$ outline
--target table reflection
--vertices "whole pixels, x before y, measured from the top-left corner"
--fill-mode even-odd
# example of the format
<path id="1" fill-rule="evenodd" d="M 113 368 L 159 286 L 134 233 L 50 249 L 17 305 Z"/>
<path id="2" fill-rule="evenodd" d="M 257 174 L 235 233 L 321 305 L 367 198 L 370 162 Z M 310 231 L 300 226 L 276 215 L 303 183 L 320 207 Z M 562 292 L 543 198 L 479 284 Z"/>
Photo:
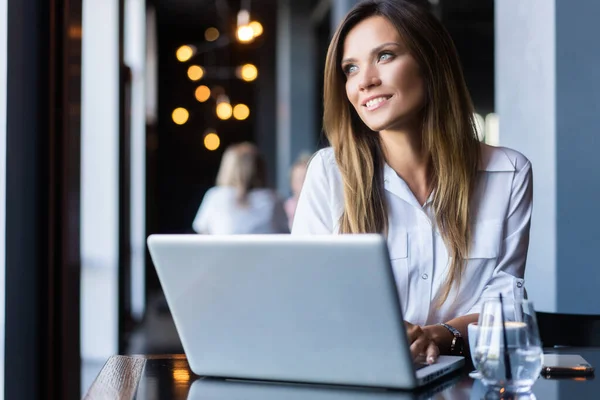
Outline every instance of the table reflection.
<path id="1" fill-rule="evenodd" d="M 198 378 L 192 383 L 187 400 L 278 400 L 282 399 L 297 400 L 411 400 L 431 399 L 438 400 L 554 400 L 567 398 L 565 391 L 573 384 L 581 384 L 581 380 L 560 380 L 539 378 L 534 387 L 534 391 L 530 393 L 513 394 L 488 388 L 479 380 L 473 380 L 463 375 L 459 375 L 417 392 L 363 388 L 341 387 L 322 385 L 291 384 L 237 380 L 229 380 L 210 378 Z M 579 392 L 582 387 L 578 386 L 574 392 Z"/>
<path id="2" fill-rule="evenodd" d="M 193 382 L 187 400 L 209 399 L 214 400 L 279 400 L 283 399 L 290 400 L 386 400 L 448 399 L 463 399 L 468 400 L 472 382 L 465 381 L 460 374 L 449 379 L 416 392 L 370 388 L 341 387 L 324 385 L 290 384 L 266 382 L 201 378 Z"/>

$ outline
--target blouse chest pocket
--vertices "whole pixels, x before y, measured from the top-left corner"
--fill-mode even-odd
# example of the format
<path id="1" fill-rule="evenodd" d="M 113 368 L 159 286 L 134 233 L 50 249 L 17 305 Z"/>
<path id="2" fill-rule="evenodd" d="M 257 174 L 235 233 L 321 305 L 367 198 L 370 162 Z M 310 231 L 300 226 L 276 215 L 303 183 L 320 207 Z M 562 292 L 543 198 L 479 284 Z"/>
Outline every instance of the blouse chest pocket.
<path id="1" fill-rule="evenodd" d="M 472 242 L 468 257 L 469 263 L 477 263 L 476 260 L 496 259 L 502 251 L 503 233 L 503 224 L 499 221 L 480 221 L 473 226 L 472 235 Z"/>
<path id="2" fill-rule="evenodd" d="M 389 255 L 391 260 L 402 259 L 406 259 L 408 256 L 408 234 L 404 231 L 399 231 L 401 232 L 390 233 L 387 240 Z"/>

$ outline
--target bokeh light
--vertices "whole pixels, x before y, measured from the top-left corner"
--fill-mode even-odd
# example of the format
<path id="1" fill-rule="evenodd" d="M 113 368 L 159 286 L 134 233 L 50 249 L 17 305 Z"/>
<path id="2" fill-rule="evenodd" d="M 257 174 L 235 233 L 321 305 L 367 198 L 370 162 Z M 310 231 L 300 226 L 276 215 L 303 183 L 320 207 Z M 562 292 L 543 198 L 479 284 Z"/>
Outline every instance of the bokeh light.
<path id="1" fill-rule="evenodd" d="M 189 67 L 187 72 L 189 79 L 193 81 L 197 81 L 201 79 L 204 75 L 204 69 L 201 67 L 197 65 L 193 65 Z"/>
<path id="2" fill-rule="evenodd" d="M 173 379 L 178 383 L 180 384 L 188 382 L 190 378 L 190 373 L 188 369 L 186 368 L 174 368 L 172 372 Z"/>
<path id="3" fill-rule="evenodd" d="M 214 41 L 218 39 L 220 35 L 220 33 L 218 29 L 213 27 L 210 27 L 206 29 L 205 34 L 205 39 L 210 42 Z"/>
<path id="4" fill-rule="evenodd" d="M 204 85 L 200 85 L 202 86 L 197 87 L 195 91 L 195 95 L 196 99 L 200 102 L 204 102 L 208 100 L 210 98 L 211 94 L 211 89 Z"/>
<path id="5" fill-rule="evenodd" d="M 213 151 L 219 148 L 220 144 L 220 139 L 218 135 L 214 132 L 210 132 L 205 135 L 204 140 L 204 144 L 205 148 L 211 151 Z"/>
<path id="6" fill-rule="evenodd" d="M 232 117 L 232 105 L 226 102 L 222 102 L 218 104 L 217 103 L 216 111 L 217 117 L 222 120 L 226 120 Z"/>
<path id="7" fill-rule="evenodd" d="M 189 60 L 195 54 L 195 50 L 196 49 L 191 46 L 187 45 L 183 45 L 177 49 L 176 54 L 177 59 L 181 62 L 185 62 Z"/>
<path id="8" fill-rule="evenodd" d="M 233 115 L 235 119 L 240 120 L 244 120 L 248 118 L 250 114 L 250 110 L 248 106 L 244 104 L 237 104 L 233 109 Z"/>
<path id="9" fill-rule="evenodd" d="M 245 64 L 237 69 L 236 74 L 239 78 L 244 80 L 245 81 L 249 82 L 253 81 L 257 78 L 258 74 L 258 71 L 256 67 L 252 64 Z"/>
<path id="10" fill-rule="evenodd" d="M 181 125 L 185 124 L 188 120 L 189 116 L 189 112 L 185 108 L 181 107 L 178 107 L 173 111 L 172 116 L 174 123 Z"/>
<path id="11" fill-rule="evenodd" d="M 239 41 L 243 43 L 247 43 L 252 41 L 254 37 L 254 32 L 252 27 L 248 25 L 238 26 L 237 32 L 236 34 Z"/>
<path id="12" fill-rule="evenodd" d="M 263 26 L 257 21 L 251 21 L 249 25 L 253 32 L 253 36 L 256 37 L 260 36 L 263 32 Z"/>

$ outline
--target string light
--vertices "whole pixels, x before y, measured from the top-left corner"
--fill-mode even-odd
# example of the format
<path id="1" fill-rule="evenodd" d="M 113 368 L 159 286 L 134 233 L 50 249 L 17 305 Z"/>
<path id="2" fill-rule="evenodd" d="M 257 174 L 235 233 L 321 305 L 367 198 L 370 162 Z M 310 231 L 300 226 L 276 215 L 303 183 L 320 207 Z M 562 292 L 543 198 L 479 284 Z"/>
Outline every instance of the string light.
<path id="1" fill-rule="evenodd" d="M 250 15 L 248 10 L 242 8 L 237 15 L 237 27 L 236 36 L 238 40 L 243 43 L 247 43 L 251 42 L 254 38 L 254 32 L 252 28 L 249 24 L 250 24 Z"/>
<path id="2" fill-rule="evenodd" d="M 253 37 L 257 37 L 261 35 L 263 32 L 263 26 L 257 21 L 251 21 L 249 25 L 253 32 Z"/>
<path id="3" fill-rule="evenodd" d="M 212 42 L 218 39 L 220 35 L 220 33 L 218 29 L 213 27 L 210 27 L 206 29 L 205 34 L 205 39 L 210 42 Z"/>
<path id="4" fill-rule="evenodd" d="M 178 107 L 173 111 L 172 116 L 174 123 L 181 125 L 185 124 L 188 120 L 189 116 L 189 112 L 185 108 L 181 107 Z"/>
<path id="5" fill-rule="evenodd" d="M 254 38 L 254 32 L 252 28 L 248 25 L 246 25 L 238 27 L 237 32 L 237 37 L 239 41 L 243 43 L 247 43 L 251 42 Z"/>
<path id="6" fill-rule="evenodd" d="M 201 80 L 205 73 L 203 68 L 197 65 L 193 65 L 188 68 L 188 72 L 187 73 L 190 80 L 195 81 Z"/>
<path id="7" fill-rule="evenodd" d="M 222 94 L 217 97 L 217 101 L 216 112 L 218 118 L 222 120 L 228 120 L 232 115 L 232 107 L 230 103 L 229 96 Z"/>
<path id="8" fill-rule="evenodd" d="M 233 115 L 235 119 L 240 120 L 244 120 L 248 118 L 250 114 L 250 110 L 248 106 L 244 104 L 237 104 L 233 109 Z"/>
<path id="9" fill-rule="evenodd" d="M 207 131 L 207 132 L 204 138 L 204 147 L 210 151 L 213 151 L 218 149 L 220 145 L 220 139 L 216 132 L 212 131 Z"/>
<path id="10" fill-rule="evenodd" d="M 192 58 L 197 50 L 193 47 L 188 45 L 183 45 L 178 48 L 176 52 L 176 58 L 181 62 L 185 62 Z"/>
<path id="11" fill-rule="evenodd" d="M 232 108 L 231 104 L 225 102 L 217 104 L 216 109 L 216 113 L 218 118 L 222 120 L 228 120 L 232 115 Z"/>
<path id="12" fill-rule="evenodd" d="M 256 67 L 252 64 L 245 64 L 237 69 L 236 71 L 236 75 L 241 79 L 248 82 L 253 81 L 257 78 L 258 74 L 258 71 Z"/>
<path id="13" fill-rule="evenodd" d="M 202 86 L 197 87 L 195 91 L 195 96 L 198 102 L 204 102 L 206 101 L 210 98 L 211 92 L 210 88 L 204 85 L 200 85 Z"/>

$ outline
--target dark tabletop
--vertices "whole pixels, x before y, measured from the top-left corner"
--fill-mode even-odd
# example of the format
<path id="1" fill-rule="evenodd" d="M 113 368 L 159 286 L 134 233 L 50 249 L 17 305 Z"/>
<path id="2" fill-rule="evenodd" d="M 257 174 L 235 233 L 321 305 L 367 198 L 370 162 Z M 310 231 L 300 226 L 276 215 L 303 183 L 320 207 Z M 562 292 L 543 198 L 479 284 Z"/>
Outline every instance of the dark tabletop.
<path id="1" fill-rule="evenodd" d="M 365 399 L 373 400 L 394 399 L 398 400 L 431 399 L 474 400 L 503 397 L 486 395 L 486 389 L 480 381 L 469 378 L 466 370 L 452 375 L 425 389 L 415 392 L 339 387 L 227 380 L 201 377 L 195 375 L 190 371 L 185 355 L 159 355 L 141 356 L 114 356 L 109 359 L 87 393 L 85 399 L 162 399 L 259 400 L 301 399 L 306 400 L 334 400 Z M 580 400 L 600 398 L 600 378 L 548 379 L 540 377 L 533 387 L 533 392 L 538 400 Z M 561 349 L 546 349 L 545 353 L 552 352 L 581 355 L 594 367 L 600 366 L 600 348 L 565 348 Z"/>

